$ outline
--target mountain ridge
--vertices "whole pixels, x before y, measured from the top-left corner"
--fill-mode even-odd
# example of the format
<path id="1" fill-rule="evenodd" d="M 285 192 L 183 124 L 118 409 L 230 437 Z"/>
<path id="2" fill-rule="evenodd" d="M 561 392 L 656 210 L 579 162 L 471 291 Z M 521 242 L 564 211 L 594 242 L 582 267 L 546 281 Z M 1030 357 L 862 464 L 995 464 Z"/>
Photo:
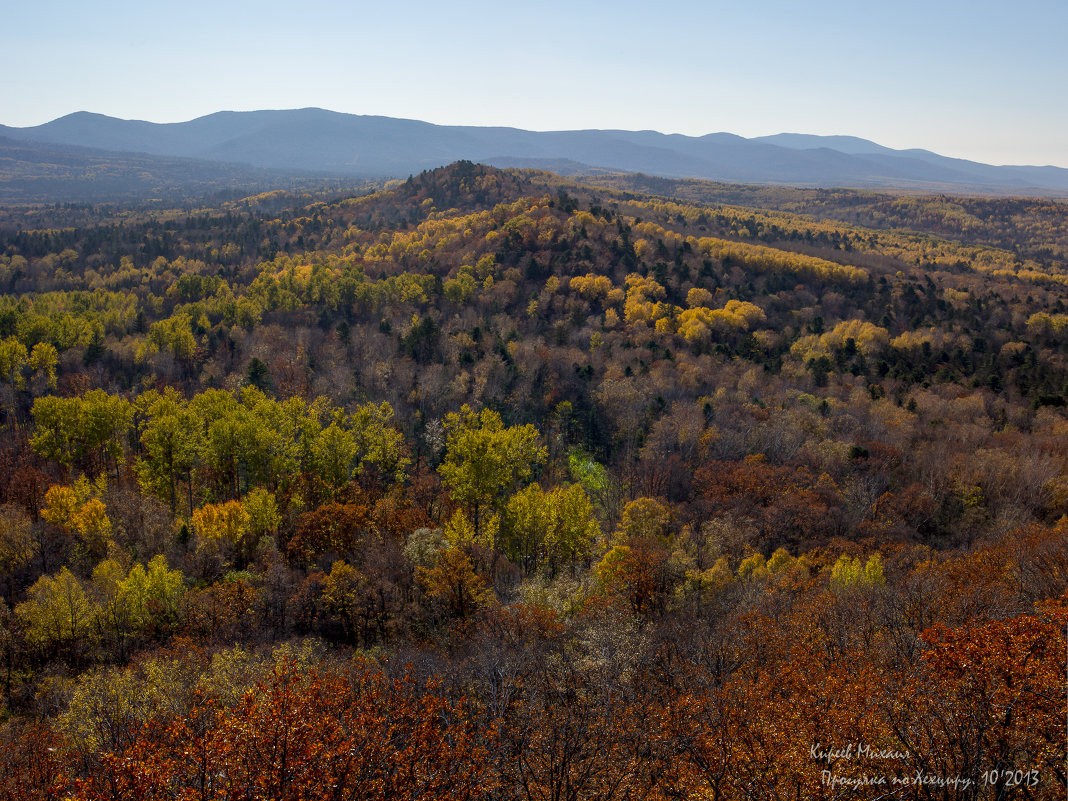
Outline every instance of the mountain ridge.
<path id="1" fill-rule="evenodd" d="M 0 125 L 0 137 L 42 145 L 83 147 L 113 152 L 242 164 L 261 169 L 366 177 L 401 177 L 463 159 L 502 166 L 522 166 L 538 162 L 570 165 L 568 169 L 644 173 L 666 177 L 799 186 L 1068 195 L 1068 169 L 1051 166 L 997 166 L 944 156 L 922 149 L 897 150 L 857 137 L 785 133 L 749 139 L 723 131 L 695 137 L 647 130 L 591 129 L 535 132 L 512 127 L 448 126 L 416 120 L 373 115 L 354 115 L 314 107 L 293 110 L 221 111 L 176 124 L 126 120 L 86 111 L 75 112 L 42 125 L 22 128 Z"/>
<path id="2" fill-rule="evenodd" d="M 134 203 L 153 200 L 185 201 L 233 192 L 249 194 L 277 189 L 297 190 L 350 190 L 365 181 L 307 172 L 264 168 L 251 165 L 183 157 L 119 152 L 79 146 L 33 142 L 9 138 L 0 131 L 0 204 L 72 202 L 85 203 Z"/>

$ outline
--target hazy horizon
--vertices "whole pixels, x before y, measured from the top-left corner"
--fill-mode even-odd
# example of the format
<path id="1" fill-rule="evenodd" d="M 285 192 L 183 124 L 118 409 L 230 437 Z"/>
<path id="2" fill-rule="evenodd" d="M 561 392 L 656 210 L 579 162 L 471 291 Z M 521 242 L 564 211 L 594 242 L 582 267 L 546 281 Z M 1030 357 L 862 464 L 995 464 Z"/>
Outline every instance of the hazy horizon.
<path id="1" fill-rule="evenodd" d="M 96 114 L 129 122 L 140 122 L 163 125 L 184 123 L 222 113 L 280 112 L 313 109 L 342 114 L 371 117 L 387 117 L 391 115 L 368 114 L 341 111 L 317 106 L 303 106 L 290 108 L 220 109 L 185 119 L 165 120 L 115 116 L 88 109 L 78 109 L 32 125 L 16 125 L 0 120 L 0 125 L 16 128 L 32 128 L 81 113 Z M 539 129 L 508 125 L 491 124 L 443 123 L 412 117 L 398 118 L 450 127 L 468 127 L 505 128 L 547 133 L 586 130 L 615 130 L 648 131 L 668 136 L 677 135 L 692 137 L 721 134 L 743 135 L 729 130 L 707 131 L 695 134 L 646 127 L 626 129 L 588 128 L 559 128 Z M 847 139 L 863 139 L 884 147 L 891 147 L 896 150 L 926 150 L 952 158 L 959 158 L 977 161 L 967 157 L 938 151 L 921 143 L 899 147 L 894 147 L 883 142 L 847 132 L 816 134 L 806 131 L 789 131 L 784 130 L 745 136 L 746 140 L 782 136 L 826 136 Z M 1068 169 L 1066 165 L 1019 161 L 1002 163 L 980 162 L 994 166 L 1015 166 L 1060 167 Z"/>
<path id="2" fill-rule="evenodd" d="M 181 10 L 121 0 L 104 0 L 91 6 L 58 0 L 45 0 L 8 9 L 9 42 L 0 56 L 0 69 L 13 78 L 0 86 L 0 114 L 7 126 L 35 126 L 80 109 L 120 118 L 168 122 L 188 120 L 218 111 L 320 107 L 342 112 L 423 120 L 444 125 L 506 126 L 535 131 L 590 129 L 654 130 L 696 136 L 723 130 L 749 138 L 783 132 L 857 136 L 897 149 L 917 148 L 991 164 L 1068 165 L 1068 106 L 1053 95 L 1068 77 L 1068 55 L 1059 42 L 1068 24 L 1068 7 L 1031 0 L 1015 4 L 905 1 L 890 7 L 871 7 L 833 0 L 797 6 L 784 0 L 759 0 L 753 4 L 671 2 L 655 7 L 633 2 L 573 6 L 554 0 L 535 8 L 504 7 L 481 0 L 446 6 L 419 2 L 398 8 L 313 0 L 299 10 L 275 0 L 217 5 L 195 0 Z"/>

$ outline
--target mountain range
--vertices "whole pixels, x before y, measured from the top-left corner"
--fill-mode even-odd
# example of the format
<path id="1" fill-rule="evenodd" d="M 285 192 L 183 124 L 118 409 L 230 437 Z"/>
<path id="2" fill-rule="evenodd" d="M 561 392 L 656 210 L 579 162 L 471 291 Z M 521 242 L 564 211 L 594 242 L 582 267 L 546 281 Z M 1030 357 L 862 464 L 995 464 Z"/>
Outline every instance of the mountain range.
<path id="1" fill-rule="evenodd" d="M 48 178 L 48 166 L 60 162 L 71 182 L 91 180 L 92 164 L 109 163 L 115 187 L 121 185 L 124 163 L 131 179 L 141 178 L 141 190 L 165 192 L 184 168 L 201 177 L 192 184 L 200 187 L 204 175 L 215 175 L 213 185 L 261 184 L 302 177 L 402 177 L 462 159 L 495 165 L 542 168 L 566 174 L 636 172 L 672 178 L 697 178 L 731 182 L 819 187 L 892 188 L 923 191 L 1068 195 L 1068 169 L 1048 166 L 995 166 L 942 156 L 926 150 L 894 150 L 857 137 L 785 134 L 747 139 L 727 132 L 695 137 L 651 131 L 591 130 L 539 132 L 503 127 L 443 126 L 414 120 L 346 114 L 311 108 L 294 110 L 213 113 L 187 122 L 163 124 L 120 119 L 81 111 L 35 127 L 0 126 L 0 198 L 15 198 L 37 172 Z M 144 180 L 154 165 L 167 175 L 159 180 Z M 16 186 L 10 182 L 16 173 L 22 182 Z"/>

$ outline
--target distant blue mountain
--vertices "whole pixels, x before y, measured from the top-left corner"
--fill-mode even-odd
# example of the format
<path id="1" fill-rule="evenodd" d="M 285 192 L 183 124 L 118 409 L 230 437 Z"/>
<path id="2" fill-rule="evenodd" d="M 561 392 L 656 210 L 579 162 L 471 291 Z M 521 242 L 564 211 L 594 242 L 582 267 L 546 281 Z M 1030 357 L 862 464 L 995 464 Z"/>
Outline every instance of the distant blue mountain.
<path id="1" fill-rule="evenodd" d="M 819 187 L 905 188 L 923 190 L 1068 194 L 1068 168 L 995 166 L 941 156 L 925 150 L 894 150 L 857 137 L 786 134 L 748 139 L 722 132 L 696 137 L 647 131 L 595 130 L 535 132 L 503 127 L 443 126 L 412 120 L 344 114 L 314 108 L 282 111 L 220 112 L 186 122 L 165 124 L 123 120 L 81 111 L 36 127 L 20 128 L 0 126 L 0 135 L 17 141 L 251 165 L 256 168 L 347 176 L 403 176 L 463 159 L 503 166 L 559 166 L 571 173 L 592 170 L 645 173 L 667 177 Z"/>
<path id="2" fill-rule="evenodd" d="M 865 139 L 849 136 L 825 136 L 790 133 L 783 133 L 769 136 L 755 137 L 751 141 L 775 145 L 795 150 L 809 150 L 825 148 L 848 154 L 892 154 L 896 151 Z"/>
<path id="3" fill-rule="evenodd" d="M 327 191 L 356 191 L 367 183 L 359 178 L 312 174 L 190 158 L 122 152 L 69 145 L 18 140 L 0 136 L 0 203 L 108 202 L 137 203 L 148 200 L 185 201 L 210 195 L 222 197 L 237 192 L 238 196 L 276 189 Z"/>

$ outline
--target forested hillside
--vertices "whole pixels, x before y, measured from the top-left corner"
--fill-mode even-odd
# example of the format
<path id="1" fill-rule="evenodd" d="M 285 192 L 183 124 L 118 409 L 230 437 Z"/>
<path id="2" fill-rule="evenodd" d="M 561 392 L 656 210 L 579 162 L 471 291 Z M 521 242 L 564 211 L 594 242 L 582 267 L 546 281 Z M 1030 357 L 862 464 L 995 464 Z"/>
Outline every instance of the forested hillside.
<path id="1" fill-rule="evenodd" d="M 1068 611 L 1068 286 L 1064 203 L 766 189 L 715 198 L 714 185 L 601 178 L 599 186 L 461 162 L 356 198 L 324 199 L 273 192 L 193 210 L 10 206 L 0 213 L 0 745 L 0 798 L 861 799 L 1063 798 L 1066 784 L 1065 661 Z"/>
<path id="2" fill-rule="evenodd" d="M 1009 197 L 888 194 L 850 189 L 808 189 L 732 184 L 692 180 L 672 180 L 641 174 L 584 176 L 586 182 L 621 191 L 644 193 L 697 204 L 728 204 L 807 215 L 818 219 L 849 223 L 869 228 L 919 232 L 956 241 L 1008 249 L 1020 257 L 1033 257 L 1063 267 L 1068 259 L 1068 206 L 1065 202 L 1029 197 Z"/>

